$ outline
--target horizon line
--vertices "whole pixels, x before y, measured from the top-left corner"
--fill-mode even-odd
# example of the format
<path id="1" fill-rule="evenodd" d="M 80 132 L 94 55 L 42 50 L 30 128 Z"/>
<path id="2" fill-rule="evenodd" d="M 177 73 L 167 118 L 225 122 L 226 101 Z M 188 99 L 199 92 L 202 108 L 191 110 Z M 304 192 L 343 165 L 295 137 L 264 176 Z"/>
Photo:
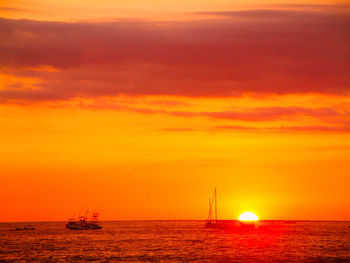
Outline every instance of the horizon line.
<path id="1" fill-rule="evenodd" d="M 130 222 L 147 221 L 151 222 L 152 221 L 206 221 L 206 219 L 119 219 L 117 220 L 99 220 L 99 222 Z M 287 221 L 306 222 L 350 222 L 350 219 L 346 220 L 337 220 L 317 219 L 259 219 L 258 221 L 266 222 L 275 221 Z M 5 223 L 38 223 L 53 222 L 51 223 L 58 222 L 65 222 L 68 220 L 50 220 L 44 221 L 38 220 L 40 221 L 0 221 L 0 224 Z M 217 220 L 220 221 L 240 221 L 237 219 L 220 219 L 222 220 Z"/>

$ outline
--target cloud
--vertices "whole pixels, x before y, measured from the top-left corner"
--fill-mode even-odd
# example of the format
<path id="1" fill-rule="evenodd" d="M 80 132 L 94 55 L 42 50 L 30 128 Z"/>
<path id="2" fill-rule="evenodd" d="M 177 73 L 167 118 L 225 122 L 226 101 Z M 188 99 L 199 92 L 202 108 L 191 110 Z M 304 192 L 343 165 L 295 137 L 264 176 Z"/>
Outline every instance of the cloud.
<path id="1" fill-rule="evenodd" d="M 267 107 L 265 108 L 257 108 L 247 109 L 244 111 L 232 111 L 210 112 L 206 112 L 200 113 L 200 115 L 214 118 L 234 120 L 249 121 L 255 122 L 256 121 L 271 121 L 287 119 L 287 120 L 292 119 L 303 116 L 318 118 L 323 117 L 333 117 L 342 115 L 333 109 L 327 108 L 315 108 L 293 107 Z"/>
<path id="2" fill-rule="evenodd" d="M 9 7 L 4 6 L 0 6 L 0 10 L 5 11 L 24 11 L 28 9 L 19 8 Z"/>
<path id="3" fill-rule="evenodd" d="M 209 130 L 220 131 L 224 131 L 233 130 L 231 131 L 244 130 L 257 131 L 262 132 L 260 131 L 271 132 L 313 132 L 311 133 L 318 132 L 342 132 L 340 133 L 346 132 L 346 133 L 350 132 L 350 125 L 338 126 L 328 126 L 324 125 L 314 126 L 281 126 L 275 127 L 273 126 L 261 128 L 254 127 L 240 126 L 233 126 L 228 125 L 224 126 L 217 126 L 210 128 L 209 129 Z"/>
<path id="4" fill-rule="evenodd" d="M 205 131 L 210 132 L 227 132 L 231 131 L 236 132 L 257 132 L 262 133 L 260 132 L 273 133 L 277 132 L 279 133 L 283 132 L 290 133 L 306 133 L 304 132 L 313 133 L 330 133 L 328 132 L 335 133 L 346 133 L 350 132 L 350 125 L 338 126 L 328 126 L 324 125 L 314 126 L 273 126 L 273 125 L 266 127 L 238 126 L 240 125 L 222 125 L 220 126 L 216 126 L 189 128 L 170 128 L 162 129 L 162 131 L 175 132 L 196 132 L 201 131 L 201 132 Z"/>
<path id="5" fill-rule="evenodd" d="M 8 13 L 10 12 L 14 12 L 19 13 L 17 12 L 26 13 L 37 13 L 38 11 L 32 9 L 24 8 L 20 8 L 5 6 L 0 6 L 0 11 L 3 11 Z M 12 0 L 11 2 L 13 2 Z"/>
<path id="6" fill-rule="evenodd" d="M 202 117 L 217 120 L 221 120 L 233 122 L 237 121 L 241 122 L 254 123 L 262 122 L 269 123 L 273 123 L 277 121 L 284 121 L 288 123 L 295 121 L 316 121 L 320 126 L 324 124 L 329 126 L 344 127 L 350 126 L 350 110 L 345 109 L 342 107 L 327 108 L 323 107 L 316 108 L 298 107 L 293 106 L 285 107 L 256 107 L 238 108 L 230 110 L 212 111 L 196 111 L 182 110 L 182 111 L 170 109 L 173 105 L 169 105 L 165 108 L 163 103 L 155 104 L 153 108 L 134 105 L 119 103 L 102 102 L 93 103 L 93 102 L 86 103 L 80 102 L 79 107 L 90 109 L 110 109 L 122 112 L 130 112 L 149 115 L 160 114 L 186 118 Z M 237 127 L 242 128 L 241 126 L 229 124 L 221 127 Z M 252 127 L 243 127 L 247 129 Z"/>
<path id="7" fill-rule="evenodd" d="M 0 90 L 1 101 L 22 100 L 32 101 L 55 100 L 64 100 L 79 97 L 88 97 L 111 96 L 122 94 L 137 95 L 166 95 L 211 97 L 212 96 L 239 96 L 244 93 L 269 93 L 282 94 L 315 92 L 328 94 L 347 95 L 350 90 L 350 30 L 350 14 L 328 11 L 272 10 L 255 10 L 251 11 L 215 12 L 218 18 L 180 22 L 154 22 L 126 21 L 83 23 L 43 22 L 28 20 L 0 19 L 0 67 L 4 73 L 19 77 L 31 77 L 37 81 L 35 89 Z M 39 70 L 46 67 L 56 68 L 52 71 Z"/>

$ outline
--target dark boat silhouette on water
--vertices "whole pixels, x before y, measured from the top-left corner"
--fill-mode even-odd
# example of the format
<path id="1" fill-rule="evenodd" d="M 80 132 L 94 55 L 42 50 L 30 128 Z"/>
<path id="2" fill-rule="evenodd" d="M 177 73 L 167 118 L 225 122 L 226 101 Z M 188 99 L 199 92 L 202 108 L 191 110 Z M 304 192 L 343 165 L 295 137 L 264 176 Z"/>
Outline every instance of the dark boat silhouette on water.
<path id="1" fill-rule="evenodd" d="M 93 213 L 91 220 L 89 222 L 87 216 L 79 216 L 77 220 L 73 219 L 69 219 L 68 223 L 66 224 L 66 228 L 70 229 L 71 230 L 91 230 L 102 229 L 102 225 L 101 227 L 98 223 L 98 218 L 99 214 L 97 213 Z"/>
<path id="2" fill-rule="evenodd" d="M 219 228 L 219 225 L 222 225 L 218 222 L 217 217 L 217 204 L 216 191 L 216 187 L 214 191 L 214 195 L 211 201 L 210 197 L 209 200 L 209 210 L 208 217 L 205 223 L 205 227 L 208 228 Z M 215 204 L 214 210 L 215 214 L 215 218 L 214 219 L 213 210 L 213 205 Z"/>
<path id="3" fill-rule="evenodd" d="M 34 229 L 36 228 L 31 225 L 25 225 L 27 226 L 20 227 L 16 227 L 15 231 L 16 230 L 17 231 L 32 230 L 36 230 Z"/>
<path id="4" fill-rule="evenodd" d="M 224 229 L 228 229 L 234 226 L 234 221 L 228 221 L 218 220 L 217 217 L 217 192 L 215 187 L 213 198 L 211 200 L 209 197 L 209 211 L 207 220 L 205 222 L 205 228 Z M 214 209 L 213 207 L 214 205 Z"/>

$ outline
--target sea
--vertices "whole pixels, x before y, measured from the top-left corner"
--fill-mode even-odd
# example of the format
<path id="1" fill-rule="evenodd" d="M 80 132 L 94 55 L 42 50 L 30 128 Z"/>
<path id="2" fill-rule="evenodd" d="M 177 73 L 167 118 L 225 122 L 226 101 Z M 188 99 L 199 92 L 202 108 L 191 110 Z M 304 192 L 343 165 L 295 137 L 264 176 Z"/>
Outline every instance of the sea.
<path id="1" fill-rule="evenodd" d="M 73 231 L 65 228 L 66 222 L 5 223 L 0 223 L 0 262 L 128 262 L 350 262 L 350 222 L 298 221 L 260 221 L 255 227 L 236 227 L 228 230 L 204 228 L 204 221 L 107 221 L 99 223 L 104 227 L 100 230 Z M 31 224 L 36 230 L 14 230 L 18 228 Z"/>

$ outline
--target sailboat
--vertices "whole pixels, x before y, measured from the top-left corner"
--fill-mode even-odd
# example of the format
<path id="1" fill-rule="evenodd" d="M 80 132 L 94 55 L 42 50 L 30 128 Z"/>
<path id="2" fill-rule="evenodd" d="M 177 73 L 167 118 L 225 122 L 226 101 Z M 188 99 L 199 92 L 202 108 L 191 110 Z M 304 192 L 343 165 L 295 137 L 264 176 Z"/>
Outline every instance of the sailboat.
<path id="1" fill-rule="evenodd" d="M 209 211 L 207 220 L 205 222 L 205 227 L 208 228 L 218 228 L 222 225 L 218 222 L 217 217 L 217 195 L 216 188 L 215 188 L 213 197 L 211 200 L 209 197 Z M 213 215 L 213 204 L 214 206 L 214 211 L 215 215 Z"/>

